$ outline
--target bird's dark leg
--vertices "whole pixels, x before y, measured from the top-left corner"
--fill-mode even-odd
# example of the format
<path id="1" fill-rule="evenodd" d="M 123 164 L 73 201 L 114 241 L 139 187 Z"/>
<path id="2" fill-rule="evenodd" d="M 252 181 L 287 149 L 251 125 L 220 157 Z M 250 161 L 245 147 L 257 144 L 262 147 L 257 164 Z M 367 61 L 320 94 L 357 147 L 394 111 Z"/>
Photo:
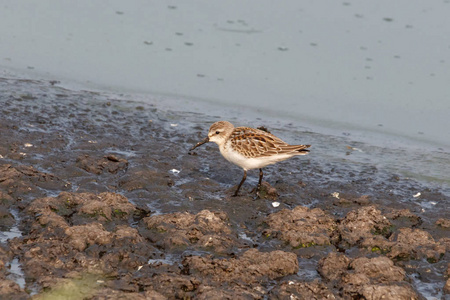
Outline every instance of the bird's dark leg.
<path id="1" fill-rule="evenodd" d="M 263 175 L 262 167 L 261 169 L 260 167 L 259 171 L 260 171 L 259 175 L 259 179 L 257 187 L 253 189 L 250 193 L 254 193 L 256 194 L 256 198 L 255 199 L 259 198 L 260 197 L 259 193 L 260 193 L 262 181 Z"/>
<path id="2" fill-rule="evenodd" d="M 259 170 L 260 171 L 259 176 L 259 180 L 257 188 L 257 192 L 261 191 L 260 190 L 263 176 L 263 172 L 261 167 Z"/>
<path id="3" fill-rule="evenodd" d="M 237 196 L 240 189 L 242 185 L 245 181 L 247 176 L 247 172 L 248 171 L 244 170 L 244 175 L 238 187 L 233 196 L 234 197 L 236 197 Z"/>

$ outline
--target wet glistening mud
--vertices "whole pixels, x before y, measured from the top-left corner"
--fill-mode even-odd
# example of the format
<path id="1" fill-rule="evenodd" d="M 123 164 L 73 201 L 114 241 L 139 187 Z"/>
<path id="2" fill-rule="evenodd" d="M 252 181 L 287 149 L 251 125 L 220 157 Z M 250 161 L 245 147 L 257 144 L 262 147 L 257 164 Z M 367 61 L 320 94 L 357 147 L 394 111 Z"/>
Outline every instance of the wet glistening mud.
<path id="1" fill-rule="evenodd" d="M 238 197 L 232 197 L 243 171 L 224 160 L 215 145 L 202 146 L 189 154 L 188 150 L 205 136 L 210 125 L 221 118 L 190 112 L 175 112 L 106 93 L 67 90 L 48 82 L 0 78 L 0 113 L 0 227 L 2 231 L 0 253 L 0 299 L 57 299 L 62 296 L 71 299 L 297 299 L 406 299 L 444 298 L 450 294 L 450 239 L 449 196 L 438 188 L 381 170 L 371 164 L 350 164 L 345 161 L 316 156 L 313 148 L 328 138 L 309 132 L 304 133 L 304 142 L 312 145 L 310 154 L 266 168 L 260 198 L 251 192 L 258 177 L 257 171 L 250 171 Z M 342 147 L 343 152 L 348 151 L 345 146 L 329 140 L 330 147 Z"/>

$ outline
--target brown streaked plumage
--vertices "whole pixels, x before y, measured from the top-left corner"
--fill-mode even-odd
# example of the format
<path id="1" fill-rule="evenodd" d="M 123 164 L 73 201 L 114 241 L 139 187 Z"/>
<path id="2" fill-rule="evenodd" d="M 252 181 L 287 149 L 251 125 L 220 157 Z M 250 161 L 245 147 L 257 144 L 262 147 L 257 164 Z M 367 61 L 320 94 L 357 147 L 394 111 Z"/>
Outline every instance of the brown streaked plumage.
<path id="1" fill-rule="evenodd" d="M 215 142 L 219 147 L 221 153 L 225 159 L 241 167 L 244 171 L 244 175 L 234 194 L 236 197 L 246 178 L 247 170 L 259 168 L 260 172 L 259 180 L 257 189 L 259 190 L 261 185 L 263 175 L 262 168 L 266 166 L 289 158 L 293 156 L 308 154 L 310 145 L 290 145 L 283 141 L 279 138 L 265 131 L 248 127 L 235 127 L 230 123 L 226 121 L 220 121 L 211 125 L 207 138 L 195 145 L 190 151 L 207 142 Z"/>

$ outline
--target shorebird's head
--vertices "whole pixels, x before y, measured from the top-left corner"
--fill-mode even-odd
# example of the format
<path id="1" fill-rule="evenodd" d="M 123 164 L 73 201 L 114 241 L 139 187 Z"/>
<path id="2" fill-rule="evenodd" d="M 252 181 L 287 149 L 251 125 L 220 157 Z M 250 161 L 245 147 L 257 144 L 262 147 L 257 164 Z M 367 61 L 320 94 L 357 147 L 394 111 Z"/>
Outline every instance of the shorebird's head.
<path id="1" fill-rule="evenodd" d="M 209 130 L 208 137 L 206 138 L 202 141 L 198 143 L 192 148 L 189 150 L 191 151 L 200 146 L 208 142 L 213 142 L 219 145 L 220 146 L 225 143 L 229 136 L 232 132 L 234 128 L 234 127 L 230 122 L 224 121 L 220 121 L 211 125 L 210 129 Z"/>
<path id="2" fill-rule="evenodd" d="M 211 125 L 210 130 L 209 128 L 208 138 L 210 142 L 213 142 L 219 145 L 219 146 L 225 143 L 229 136 L 232 132 L 234 128 L 234 127 L 230 122 L 224 121 L 220 121 Z"/>

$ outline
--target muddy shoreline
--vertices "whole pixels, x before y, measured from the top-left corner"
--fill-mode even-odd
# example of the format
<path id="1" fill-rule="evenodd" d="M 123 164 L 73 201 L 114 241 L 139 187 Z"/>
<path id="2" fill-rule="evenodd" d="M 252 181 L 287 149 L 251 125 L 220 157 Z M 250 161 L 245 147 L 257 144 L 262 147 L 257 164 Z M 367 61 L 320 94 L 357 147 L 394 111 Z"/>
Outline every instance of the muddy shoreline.
<path id="1" fill-rule="evenodd" d="M 6 237 L 0 248 L 0 299 L 48 299 L 70 295 L 76 299 L 183 299 L 381 299 L 407 299 L 444 298 L 450 295 L 450 238 L 449 197 L 437 188 L 363 164 L 355 165 L 314 155 L 314 145 L 327 138 L 304 132 L 313 149 L 307 158 L 267 168 L 262 199 L 250 193 L 258 174 L 251 173 L 239 197 L 230 197 L 242 175 L 241 171 L 224 160 L 213 145 L 198 149 L 189 156 L 188 149 L 205 136 L 208 126 L 219 118 L 191 112 L 172 112 L 117 95 L 63 89 L 53 82 L 0 78 L 0 135 L 0 228 Z M 21 272 L 12 272 L 15 265 Z"/>

